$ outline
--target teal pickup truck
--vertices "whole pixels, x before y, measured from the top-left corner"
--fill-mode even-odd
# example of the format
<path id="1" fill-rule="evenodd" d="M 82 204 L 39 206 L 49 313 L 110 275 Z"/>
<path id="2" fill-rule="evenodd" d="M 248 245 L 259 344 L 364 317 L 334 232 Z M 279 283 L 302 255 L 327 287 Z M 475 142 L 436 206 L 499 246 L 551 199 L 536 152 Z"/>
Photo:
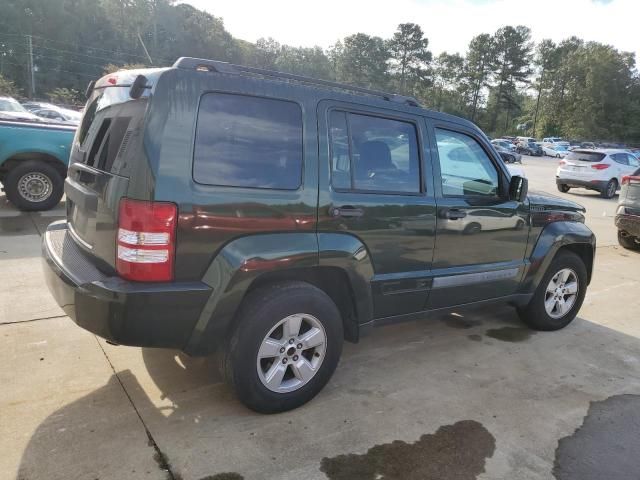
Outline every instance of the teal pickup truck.
<path id="1" fill-rule="evenodd" d="M 60 200 L 64 192 L 64 179 L 66 175 L 70 151 L 76 127 L 61 125 L 34 124 L 25 122 L 9 121 L 0 120 L 0 179 L 8 200 L 21 210 L 28 211 L 46 210 L 55 206 Z"/>

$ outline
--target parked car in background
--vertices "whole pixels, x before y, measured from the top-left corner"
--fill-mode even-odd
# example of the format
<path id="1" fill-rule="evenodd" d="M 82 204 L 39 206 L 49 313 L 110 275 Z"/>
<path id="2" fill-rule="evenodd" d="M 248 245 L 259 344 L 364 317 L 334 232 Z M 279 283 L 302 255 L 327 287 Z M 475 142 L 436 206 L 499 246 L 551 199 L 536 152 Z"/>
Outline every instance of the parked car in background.
<path id="1" fill-rule="evenodd" d="M 569 146 L 571 144 L 569 142 L 564 140 L 560 137 L 546 137 L 542 139 L 542 144 L 561 145 Z"/>
<path id="2" fill-rule="evenodd" d="M 72 110 L 59 108 L 45 108 L 43 109 L 33 110 L 32 113 L 49 121 L 55 123 L 78 126 L 80 121 L 81 115 L 80 113 Z"/>
<path id="3" fill-rule="evenodd" d="M 0 97 L 0 120 L 28 121 L 35 122 L 42 122 L 41 118 L 25 109 L 19 102 L 11 97 Z"/>
<path id="4" fill-rule="evenodd" d="M 50 225 L 42 237 L 45 279 L 59 306 L 80 326 L 116 344 L 180 349 L 193 356 L 218 352 L 223 373 L 241 401 L 259 413 L 284 412 L 310 401 L 329 381 L 340 359 L 344 340 L 356 342 L 367 327 L 426 317 L 430 312 L 491 301 L 513 303 L 525 323 L 537 330 L 558 330 L 569 324 L 579 311 L 591 278 L 596 237 L 584 223 L 584 207 L 565 199 L 528 191 L 527 179 L 511 175 L 482 132 L 468 120 L 421 108 L 415 99 L 336 83 L 202 59 L 179 58 L 173 67 L 117 72 L 98 80 L 89 96 L 66 178 L 67 219 Z M 473 217 L 472 242 L 456 224 Z M 218 226 L 220 216 L 234 216 L 234 221 Z M 433 148 L 420 148 L 432 136 Z"/>
<path id="5" fill-rule="evenodd" d="M 542 147 L 532 138 L 528 138 L 520 140 L 516 146 L 517 153 L 525 154 L 533 156 L 542 156 L 544 153 Z"/>
<path id="6" fill-rule="evenodd" d="M 511 163 L 522 163 L 522 155 L 513 150 L 505 148 L 499 145 L 494 144 L 493 146 L 497 151 L 504 162 L 508 164 Z"/>
<path id="7" fill-rule="evenodd" d="M 66 175 L 71 145 L 75 130 L 73 126 L 54 125 L 0 120 L 0 179 L 8 200 L 21 210 L 30 211 L 50 209 L 60 201 L 64 190 L 64 179 Z"/>
<path id="8" fill-rule="evenodd" d="M 595 143 L 591 142 L 581 142 L 580 144 L 580 148 L 585 149 L 596 149 L 596 147 Z"/>
<path id="9" fill-rule="evenodd" d="M 630 175 L 622 177 L 618 207 L 615 218 L 615 224 L 618 230 L 618 241 L 621 246 L 628 249 L 640 250 L 640 167 Z"/>
<path id="10" fill-rule="evenodd" d="M 623 150 L 596 149 L 596 150 L 585 149 L 572 151 L 561 161 L 557 169 L 556 182 L 559 191 L 567 192 L 573 187 L 579 187 L 599 191 L 604 198 L 612 198 L 622 183 L 622 177 L 633 174 L 640 165 L 640 163 L 636 157 Z"/>
<path id="11" fill-rule="evenodd" d="M 516 149 L 516 145 L 511 142 L 511 141 L 503 139 L 493 139 L 495 140 L 491 140 L 491 144 L 495 146 L 499 146 L 504 149 L 510 150 L 511 151 L 515 151 Z"/>
<path id="12" fill-rule="evenodd" d="M 547 156 L 551 156 L 557 158 L 561 158 L 569 153 L 569 148 L 567 145 L 559 144 L 555 144 L 545 145 L 543 144 L 542 148 L 543 154 Z"/>

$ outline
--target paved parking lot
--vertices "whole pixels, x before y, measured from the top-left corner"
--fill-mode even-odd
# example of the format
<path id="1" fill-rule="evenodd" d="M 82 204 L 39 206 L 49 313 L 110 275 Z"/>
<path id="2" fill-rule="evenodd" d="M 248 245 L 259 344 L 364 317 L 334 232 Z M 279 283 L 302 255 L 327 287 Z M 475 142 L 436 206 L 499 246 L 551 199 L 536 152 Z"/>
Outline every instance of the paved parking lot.
<path id="1" fill-rule="evenodd" d="M 347 344 L 335 377 L 313 402 L 292 412 L 268 416 L 252 413 L 239 404 L 217 375 L 212 359 L 193 359 L 172 351 L 112 346 L 79 328 L 58 309 L 45 287 L 40 272 L 40 235 L 46 224 L 64 215 L 64 205 L 49 213 L 18 214 L 0 197 L 0 381 L 0 479 L 181 479 L 185 480 L 224 479 L 550 479 L 573 480 L 637 478 L 640 466 L 640 255 L 618 248 L 613 220 L 616 202 L 585 191 L 557 192 L 554 180 L 555 160 L 523 158 L 531 189 L 545 190 L 578 201 L 588 208 L 587 224 L 597 233 L 598 247 L 594 277 L 579 317 L 566 329 L 551 334 L 526 330 L 510 308 L 491 308 L 430 317 L 426 320 L 377 329 L 356 345 Z"/>

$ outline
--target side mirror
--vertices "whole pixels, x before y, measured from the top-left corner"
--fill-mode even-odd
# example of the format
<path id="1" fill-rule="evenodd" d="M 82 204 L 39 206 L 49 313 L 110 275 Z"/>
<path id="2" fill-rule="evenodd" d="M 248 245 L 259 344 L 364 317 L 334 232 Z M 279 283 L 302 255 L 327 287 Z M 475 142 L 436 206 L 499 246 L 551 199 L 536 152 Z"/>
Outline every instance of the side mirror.
<path id="1" fill-rule="evenodd" d="M 512 177 L 509 186 L 509 199 L 517 201 L 522 202 L 526 199 L 528 191 L 528 179 L 517 175 Z"/>

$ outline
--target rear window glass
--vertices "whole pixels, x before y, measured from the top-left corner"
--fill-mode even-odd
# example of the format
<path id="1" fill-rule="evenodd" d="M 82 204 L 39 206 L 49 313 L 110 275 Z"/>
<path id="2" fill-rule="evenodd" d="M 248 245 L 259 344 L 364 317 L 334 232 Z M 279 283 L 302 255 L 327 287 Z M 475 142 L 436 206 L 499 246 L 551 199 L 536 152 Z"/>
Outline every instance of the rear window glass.
<path id="1" fill-rule="evenodd" d="M 565 158 L 565 160 L 569 160 L 591 162 L 599 162 L 604 159 L 606 155 L 602 153 L 593 152 L 573 151 L 568 154 Z"/>
<path id="2" fill-rule="evenodd" d="M 301 186 L 303 149 L 302 140 L 302 112 L 298 104 L 288 101 L 230 94 L 209 93 L 202 97 L 198 117 L 194 153 L 193 177 L 196 182 L 212 185 L 294 190 Z"/>

